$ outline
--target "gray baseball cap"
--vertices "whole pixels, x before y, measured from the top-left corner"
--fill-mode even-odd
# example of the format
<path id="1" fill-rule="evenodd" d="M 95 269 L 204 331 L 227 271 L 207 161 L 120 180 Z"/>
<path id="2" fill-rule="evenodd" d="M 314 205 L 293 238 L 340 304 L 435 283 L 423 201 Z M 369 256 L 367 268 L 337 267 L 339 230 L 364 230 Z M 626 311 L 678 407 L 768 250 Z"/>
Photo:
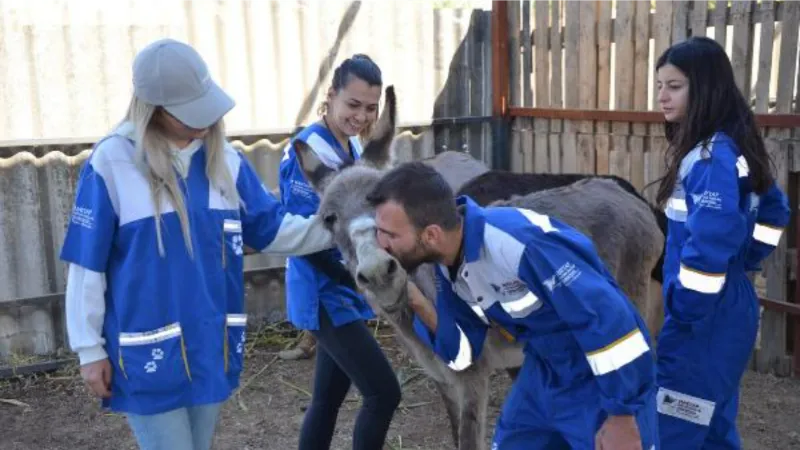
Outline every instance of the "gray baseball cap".
<path id="1" fill-rule="evenodd" d="M 133 63 L 133 75 L 134 95 L 144 102 L 162 107 L 181 122 L 190 127 L 200 129 L 207 128 L 218 121 L 235 106 L 235 101 L 211 79 L 207 66 L 197 51 L 187 44 L 168 38 L 156 41 L 143 48 L 136 56 Z"/>

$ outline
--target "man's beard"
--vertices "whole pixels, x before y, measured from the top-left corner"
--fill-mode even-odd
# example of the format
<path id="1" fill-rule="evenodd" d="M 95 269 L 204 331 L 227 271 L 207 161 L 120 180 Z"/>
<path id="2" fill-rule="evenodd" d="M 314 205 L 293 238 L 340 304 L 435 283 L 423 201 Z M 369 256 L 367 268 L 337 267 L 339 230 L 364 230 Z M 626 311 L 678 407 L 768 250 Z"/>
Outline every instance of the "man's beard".
<path id="1" fill-rule="evenodd" d="M 418 236 L 415 247 L 411 251 L 401 255 L 394 255 L 406 272 L 411 273 L 415 271 L 417 267 L 425 263 L 435 263 L 439 261 L 441 256 L 439 253 L 428 248 Z"/>

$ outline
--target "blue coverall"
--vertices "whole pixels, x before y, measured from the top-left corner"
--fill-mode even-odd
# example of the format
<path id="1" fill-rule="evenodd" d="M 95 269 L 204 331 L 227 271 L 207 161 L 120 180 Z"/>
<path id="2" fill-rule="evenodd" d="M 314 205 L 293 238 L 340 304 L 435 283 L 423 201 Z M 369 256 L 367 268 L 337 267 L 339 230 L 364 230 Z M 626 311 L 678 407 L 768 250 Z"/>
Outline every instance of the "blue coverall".
<path id="1" fill-rule="evenodd" d="M 786 197 L 774 183 L 764 195 L 756 195 L 751 188 L 748 164 L 731 138 L 723 133 L 717 133 L 708 142 L 700 144 L 681 161 L 678 181 L 666 208 L 668 227 L 664 271 L 665 322 L 658 338 L 658 401 L 660 440 L 663 449 L 739 449 L 741 445 L 736 426 L 739 386 L 755 341 L 759 318 L 759 307 L 756 293 L 745 272 L 759 269 L 760 262 L 778 245 L 783 227 L 787 225 L 790 215 Z"/>
<path id="2" fill-rule="evenodd" d="M 588 238 L 558 220 L 532 211 L 507 207 L 482 208 L 463 195 L 456 200 L 463 211 L 464 223 L 463 242 L 464 260 L 451 281 L 447 266 L 437 267 L 437 329 L 431 334 L 416 317 L 415 330 L 454 371 L 466 370 L 480 355 L 488 328 L 496 324 L 524 343 L 525 360 L 519 376 L 507 397 L 496 426 L 493 448 L 500 450 L 558 449 L 563 448 L 593 449 L 595 435 L 609 415 L 633 415 L 638 425 L 644 449 L 656 448 L 657 428 L 655 401 L 655 360 L 649 345 L 649 334 L 640 316 L 605 267 Z"/>

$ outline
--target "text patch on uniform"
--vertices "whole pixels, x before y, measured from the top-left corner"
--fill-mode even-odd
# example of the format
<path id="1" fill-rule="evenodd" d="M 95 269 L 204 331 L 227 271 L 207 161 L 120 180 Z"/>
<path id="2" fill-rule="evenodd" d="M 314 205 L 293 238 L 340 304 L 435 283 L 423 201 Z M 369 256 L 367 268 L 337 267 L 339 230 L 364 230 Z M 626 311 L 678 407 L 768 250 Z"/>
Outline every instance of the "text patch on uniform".
<path id="1" fill-rule="evenodd" d="M 710 401 L 661 387 L 657 394 L 657 407 L 659 413 L 677 418 L 701 425 L 705 426 L 709 426 L 715 407 L 715 403 Z"/>

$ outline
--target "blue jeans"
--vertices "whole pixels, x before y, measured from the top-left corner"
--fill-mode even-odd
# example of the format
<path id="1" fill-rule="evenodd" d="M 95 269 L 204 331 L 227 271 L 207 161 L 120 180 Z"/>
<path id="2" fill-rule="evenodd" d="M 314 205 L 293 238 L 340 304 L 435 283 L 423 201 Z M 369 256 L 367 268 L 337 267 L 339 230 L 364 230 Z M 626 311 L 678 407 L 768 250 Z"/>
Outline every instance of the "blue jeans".
<path id="1" fill-rule="evenodd" d="M 218 403 L 177 409 L 163 413 L 152 415 L 146 415 L 126 414 L 129 424 L 141 450 L 207 450 L 211 448 L 214 432 L 222 403 Z"/>

